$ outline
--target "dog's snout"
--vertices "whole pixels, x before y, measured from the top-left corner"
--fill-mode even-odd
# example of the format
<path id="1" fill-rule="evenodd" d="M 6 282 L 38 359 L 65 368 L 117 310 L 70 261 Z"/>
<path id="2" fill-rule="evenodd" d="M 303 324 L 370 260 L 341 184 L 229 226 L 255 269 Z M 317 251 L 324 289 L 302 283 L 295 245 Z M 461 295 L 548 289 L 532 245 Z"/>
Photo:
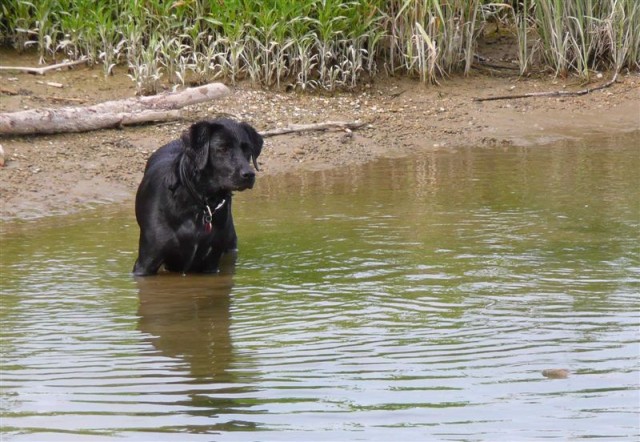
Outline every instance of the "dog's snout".
<path id="1" fill-rule="evenodd" d="M 256 173 L 250 168 L 244 168 L 239 171 L 239 178 L 238 187 L 240 190 L 245 189 L 252 188 L 255 182 Z"/>

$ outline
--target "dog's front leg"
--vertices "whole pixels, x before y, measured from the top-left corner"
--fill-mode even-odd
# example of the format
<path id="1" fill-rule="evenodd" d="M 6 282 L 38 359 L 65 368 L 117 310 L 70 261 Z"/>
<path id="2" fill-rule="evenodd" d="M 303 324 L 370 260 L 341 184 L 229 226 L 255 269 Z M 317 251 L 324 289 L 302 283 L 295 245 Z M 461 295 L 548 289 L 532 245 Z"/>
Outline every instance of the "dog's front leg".
<path id="1" fill-rule="evenodd" d="M 220 258 L 222 254 L 219 250 L 212 249 L 204 259 L 202 265 L 201 271 L 204 273 L 217 273 L 219 269 L 219 264 Z"/>
<path id="2" fill-rule="evenodd" d="M 158 258 L 152 259 L 138 257 L 134 265 L 133 272 L 134 276 L 148 276 L 157 274 L 159 269 L 162 264 L 162 260 Z"/>
<path id="3" fill-rule="evenodd" d="M 136 276 L 141 276 L 156 275 L 163 262 L 162 255 L 158 249 L 144 241 L 143 235 L 141 235 L 139 247 L 139 254 L 133 268 L 133 274 Z"/>

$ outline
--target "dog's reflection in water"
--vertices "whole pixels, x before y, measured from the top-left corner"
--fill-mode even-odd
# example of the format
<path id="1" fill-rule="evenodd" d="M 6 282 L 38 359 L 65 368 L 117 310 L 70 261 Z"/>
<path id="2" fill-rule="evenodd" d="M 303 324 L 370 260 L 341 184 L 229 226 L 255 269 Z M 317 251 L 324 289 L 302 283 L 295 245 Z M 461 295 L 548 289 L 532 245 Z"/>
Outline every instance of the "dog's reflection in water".
<path id="1" fill-rule="evenodd" d="M 236 361 L 230 333 L 231 320 L 230 311 L 233 278 L 232 271 L 223 270 L 219 275 L 194 275 L 184 276 L 174 273 L 165 273 L 154 277 L 136 278 L 139 291 L 139 320 L 138 329 L 149 336 L 149 341 L 164 356 L 179 359 L 187 363 L 189 372 L 184 375 L 191 379 L 182 382 L 182 386 L 174 384 L 176 396 L 174 404 L 187 410 L 188 415 L 207 418 L 206 423 L 180 426 L 180 430 L 192 433 L 204 433 L 240 430 L 255 430 L 259 425 L 244 418 L 251 413 L 251 402 L 244 398 L 252 391 L 251 373 L 243 370 L 242 380 L 230 369 Z M 149 392 L 153 394 L 153 386 L 149 384 Z"/>
<path id="2" fill-rule="evenodd" d="M 230 335 L 230 295 L 233 285 L 233 276 L 230 272 L 213 275 L 183 275 L 167 273 L 152 277 L 135 279 L 139 289 L 139 330 L 148 335 L 153 346 L 165 356 L 181 359 L 188 363 L 191 375 L 198 381 L 232 382 L 227 371 L 233 360 L 233 347 Z"/>

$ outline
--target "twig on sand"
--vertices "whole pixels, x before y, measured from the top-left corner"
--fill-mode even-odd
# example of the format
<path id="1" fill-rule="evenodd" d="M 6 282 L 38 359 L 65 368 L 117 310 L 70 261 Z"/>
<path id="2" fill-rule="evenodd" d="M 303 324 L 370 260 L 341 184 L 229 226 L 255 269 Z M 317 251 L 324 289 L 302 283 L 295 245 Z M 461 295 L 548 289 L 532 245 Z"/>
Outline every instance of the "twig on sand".
<path id="1" fill-rule="evenodd" d="M 331 129 L 350 130 L 356 130 L 366 125 L 368 123 L 360 122 L 327 121 L 329 122 L 310 124 L 293 124 L 285 127 L 259 132 L 264 137 L 268 137 L 287 134 L 297 132 L 314 131 L 318 131 Z"/>
<path id="2" fill-rule="evenodd" d="M 62 102 L 68 102 L 85 103 L 86 101 L 85 99 L 65 97 L 49 96 L 41 96 L 25 95 L 30 99 L 55 101 Z M 21 93 L 13 90 L 0 87 L 0 94 L 4 94 L 8 95 L 13 96 L 21 95 Z"/>
<path id="3" fill-rule="evenodd" d="M 525 98 L 540 97 L 574 96 L 579 96 L 588 94 L 595 91 L 607 88 L 614 84 L 617 80 L 618 73 L 616 72 L 611 80 L 598 86 L 577 91 L 561 91 L 537 92 L 515 95 L 508 95 L 485 97 L 474 97 L 472 101 L 479 101 L 477 102 Z"/>
<path id="4" fill-rule="evenodd" d="M 77 60 L 71 61 L 43 67 L 39 68 L 29 67 L 22 67 L 0 66 L 0 71 L 15 71 L 33 74 L 42 75 L 49 71 L 58 69 L 77 65 L 85 63 L 88 61 L 88 58 L 84 57 Z"/>

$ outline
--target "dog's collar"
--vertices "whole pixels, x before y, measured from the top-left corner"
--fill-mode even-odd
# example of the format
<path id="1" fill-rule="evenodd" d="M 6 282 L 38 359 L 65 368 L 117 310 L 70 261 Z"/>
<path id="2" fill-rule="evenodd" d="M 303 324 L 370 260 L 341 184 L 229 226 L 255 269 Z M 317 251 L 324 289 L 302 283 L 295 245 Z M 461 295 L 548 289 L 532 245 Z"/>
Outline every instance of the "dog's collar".
<path id="1" fill-rule="evenodd" d="M 189 178 L 186 171 L 185 159 L 184 156 L 180 159 L 179 168 L 179 172 L 180 180 L 190 197 L 200 205 L 201 205 L 203 216 L 203 224 L 205 233 L 210 233 L 212 229 L 212 223 L 213 215 L 223 208 L 227 202 L 229 195 L 223 196 L 212 210 L 210 206 L 214 205 L 210 203 L 208 198 L 198 193 L 193 183 Z"/>
<path id="2" fill-rule="evenodd" d="M 205 233 L 209 234 L 212 230 L 212 221 L 213 215 L 223 208 L 227 201 L 227 199 L 223 198 L 212 211 L 210 205 L 205 202 L 203 213 L 203 222 Z"/>

